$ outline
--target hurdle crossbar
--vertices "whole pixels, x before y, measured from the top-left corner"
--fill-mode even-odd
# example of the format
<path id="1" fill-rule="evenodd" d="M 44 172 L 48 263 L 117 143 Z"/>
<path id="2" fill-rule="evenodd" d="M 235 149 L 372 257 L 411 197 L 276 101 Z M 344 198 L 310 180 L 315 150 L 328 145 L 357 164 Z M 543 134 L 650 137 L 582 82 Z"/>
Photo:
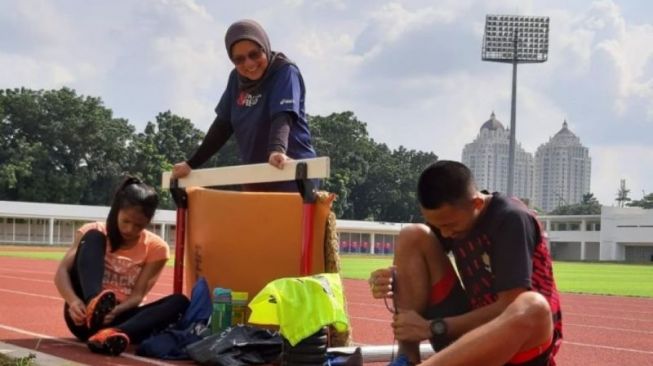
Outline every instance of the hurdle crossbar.
<path id="1" fill-rule="evenodd" d="M 285 163 L 283 169 L 279 169 L 267 163 L 200 169 L 195 169 L 186 177 L 178 179 L 178 187 L 182 188 L 195 186 L 204 187 L 244 184 L 265 183 L 283 181 L 292 181 L 296 179 L 296 168 L 298 163 L 303 162 L 307 163 L 307 179 L 327 178 L 330 174 L 330 162 L 328 157 L 319 157 L 310 159 L 290 160 Z M 162 176 L 162 189 L 170 189 L 171 172 L 164 172 Z"/>
<path id="2" fill-rule="evenodd" d="M 328 157 L 319 157 L 310 159 L 290 160 L 285 163 L 283 169 L 279 169 L 266 163 L 203 169 L 195 169 L 186 177 L 179 179 L 172 179 L 172 172 L 163 172 L 162 177 L 162 189 L 170 189 L 177 207 L 177 227 L 173 289 L 174 293 L 181 293 L 183 286 L 183 269 L 185 246 L 187 206 L 186 187 L 211 187 L 229 185 L 263 183 L 285 181 L 296 181 L 303 200 L 302 213 L 302 228 L 300 270 L 301 275 L 309 275 L 312 270 L 312 241 L 316 194 L 311 179 L 327 178 L 330 173 L 330 161 Z"/>

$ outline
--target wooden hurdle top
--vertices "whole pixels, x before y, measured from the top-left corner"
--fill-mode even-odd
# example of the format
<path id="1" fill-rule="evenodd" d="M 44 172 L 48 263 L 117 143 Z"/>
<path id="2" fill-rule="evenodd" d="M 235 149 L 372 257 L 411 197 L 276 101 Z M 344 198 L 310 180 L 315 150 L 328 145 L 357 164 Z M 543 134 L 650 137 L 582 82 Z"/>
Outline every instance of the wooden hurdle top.
<path id="1" fill-rule="evenodd" d="M 282 181 L 291 181 L 296 179 L 296 169 L 299 162 L 305 162 L 307 165 L 307 179 L 325 178 L 330 175 L 330 160 L 328 156 L 309 159 L 291 160 L 286 162 L 283 169 L 279 169 L 267 163 L 200 169 L 193 169 L 189 175 L 178 180 L 178 188 L 193 187 L 203 187 L 273 182 Z M 170 184 L 171 172 L 164 172 L 162 176 L 162 180 L 161 184 L 163 189 L 170 189 Z"/>

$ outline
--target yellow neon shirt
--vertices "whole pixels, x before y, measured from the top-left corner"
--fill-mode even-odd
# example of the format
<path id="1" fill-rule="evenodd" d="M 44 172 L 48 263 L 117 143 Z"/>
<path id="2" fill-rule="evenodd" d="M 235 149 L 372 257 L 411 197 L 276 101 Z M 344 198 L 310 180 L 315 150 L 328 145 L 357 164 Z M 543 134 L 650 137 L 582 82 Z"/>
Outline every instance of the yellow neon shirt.
<path id="1" fill-rule="evenodd" d="M 344 306 L 343 288 L 340 276 L 336 273 L 326 273 L 307 277 L 279 279 L 271 282 L 262 289 L 250 303 L 249 307 L 252 312 L 248 322 L 255 324 L 268 325 L 279 325 L 281 333 L 293 346 L 313 334 L 326 325 L 333 325 L 339 333 L 345 331 L 350 327 Z"/>

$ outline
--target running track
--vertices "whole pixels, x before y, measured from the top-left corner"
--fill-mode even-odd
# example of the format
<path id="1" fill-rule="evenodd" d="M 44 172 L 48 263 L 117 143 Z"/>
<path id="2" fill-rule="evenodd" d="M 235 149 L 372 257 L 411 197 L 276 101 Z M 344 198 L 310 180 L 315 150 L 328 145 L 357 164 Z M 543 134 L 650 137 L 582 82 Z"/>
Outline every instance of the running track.
<path id="1" fill-rule="evenodd" d="M 34 260 L 0 257 L 0 341 L 50 354 L 75 362 L 93 365 L 169 365 L 174 363 L 143 359 L 128 353 L 119 358 L 105 357 L 90 354 L 84 345 L 71 338 L 62 319 L 63 302 L 58 295 L 52 281 L 57 262 L 45 260 Z M 653 365 L 653 299 L 567 294 L 562 294 L 565 341 L 557 358 L 558 365 L 599 366 L 605 365 L 626 366 Z M 390 315 L 382 303 L 372 299 L 365 281 L 345 280 L 345 289 L 355 344 L 391 344 L 392 338 L 389 327 Z M 149 299 L 155 299 L 170 292 L 172 285 L 172 270 L 167 267 Z"/>

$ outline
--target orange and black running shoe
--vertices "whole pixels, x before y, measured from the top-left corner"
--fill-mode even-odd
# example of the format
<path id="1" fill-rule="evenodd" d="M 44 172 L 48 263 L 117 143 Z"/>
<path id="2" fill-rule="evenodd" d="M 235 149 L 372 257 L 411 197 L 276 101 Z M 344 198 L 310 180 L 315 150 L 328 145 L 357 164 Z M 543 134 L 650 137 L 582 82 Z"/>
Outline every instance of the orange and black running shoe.
<path id="1" fill-rule="evenodd" d="M 86 310 L 86 324 L 89 329 L 94 330 L 101 328 L 103 324 L 105 316 L 111 312 L 115 307 L 117 303 L 115 293 L 110 290 L 104 290 L 88 303 Z"/>
<path id="2" fill-rule="evenodd" d="M 105 354 L 114 356 L 118 356 L 126 349 L 129 344 L 129 337 L 116 328 L 106 328 L 101 330 L 89 338 L 87 344 L 90 350 L 95 353 Z"/>

